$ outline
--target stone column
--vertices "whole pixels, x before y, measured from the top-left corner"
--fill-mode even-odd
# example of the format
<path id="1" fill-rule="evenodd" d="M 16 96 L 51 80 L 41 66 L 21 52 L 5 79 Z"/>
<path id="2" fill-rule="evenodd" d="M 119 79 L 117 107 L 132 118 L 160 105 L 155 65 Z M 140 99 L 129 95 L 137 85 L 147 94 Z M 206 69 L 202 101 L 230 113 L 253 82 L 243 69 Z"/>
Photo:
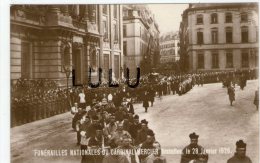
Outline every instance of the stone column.
<path id="1" fill-rule="evenodd" d="M 96 5 L 91 5 L 89 6 L 90 8 L 89 14 L 91 23 L 95 23 L 96 19 Z"/>
<path id="2" fill-rule="evenodd" d="M 57 14 L 60 13 L 60 7 L 57 5 L 52 5 L 49 7 L 49 11 L 52 13 L 53 13 Z"/>
<path id="3" fill-rule="evenodd" d="M 83 18 L 86 23 L 89 19 L 89 12 L 88 14 L 89 10 L 89 5 L 85 5 L 84 8 L 84 14 Z"/>
<path id="4" fill-rule="evenodd" d="M 68 5 L 61 5 L 60 8 L 63 15 L 68 16 L 69 15 L 68 12 Z"/>

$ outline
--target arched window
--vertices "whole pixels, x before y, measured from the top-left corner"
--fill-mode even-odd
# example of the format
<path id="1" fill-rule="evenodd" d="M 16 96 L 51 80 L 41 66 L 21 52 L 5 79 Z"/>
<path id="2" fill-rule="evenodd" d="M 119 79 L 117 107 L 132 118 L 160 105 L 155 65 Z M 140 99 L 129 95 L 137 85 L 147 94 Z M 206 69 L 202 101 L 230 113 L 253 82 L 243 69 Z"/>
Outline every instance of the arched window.
<path id="1" fill-rule="evenodd" d="M 93 46 L 90 50 L 90 66 L 94 72 L 95 71 L 97 70 L 97 57 L 96 50 Z"/>
<path id="2" fill-rule="evenodd" d="M 197 15 L 197 24 L 203 24 L 203 16 L 204 15 L 201 14 Z"/>
<path id="3" fill-rule="evenodd" d="M 71 55 L 71 47 L 69 43 L 67 42 L 62 42 L 61 47 L 61 65 L 64 66 L 68 66 L 72 65 L 70 63 L 71 57 L 70 59 Z M 62 70 L 63 72 L 63 69 Z"/>
<path id="4" fill-rule="evenodd" d="M 218 17 L 217 13 L 213 13 L 212 15 L 211 13 L 211 23 L 214 24 L 218 23 Z"/>

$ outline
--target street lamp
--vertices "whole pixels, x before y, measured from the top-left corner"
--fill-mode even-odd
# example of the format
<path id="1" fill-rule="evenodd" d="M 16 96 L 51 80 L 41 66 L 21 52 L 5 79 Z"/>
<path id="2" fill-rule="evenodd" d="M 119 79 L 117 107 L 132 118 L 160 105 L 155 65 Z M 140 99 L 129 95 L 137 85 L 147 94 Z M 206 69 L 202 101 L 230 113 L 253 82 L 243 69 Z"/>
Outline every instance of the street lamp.
<path id="1" fill-rule="evenodd" d="M 71 70 L 70 65 L 63 65 L 63 69 L 65 72 L 66 76 L 66 80 L 67 92 L 67 99 L 69 97 L 68 94 L 68 82 L 70 75 Z"/>

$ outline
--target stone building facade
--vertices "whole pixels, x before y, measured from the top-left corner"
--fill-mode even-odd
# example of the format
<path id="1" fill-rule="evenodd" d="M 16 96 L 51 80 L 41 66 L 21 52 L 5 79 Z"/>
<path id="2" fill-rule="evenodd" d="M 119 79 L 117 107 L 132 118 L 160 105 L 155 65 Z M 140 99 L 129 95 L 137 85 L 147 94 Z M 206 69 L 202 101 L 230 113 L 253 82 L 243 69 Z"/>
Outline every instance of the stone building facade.
<path id="1" fill-rule="evenodd" d="M 123 41 L 124 65 L 130 69 L 130 76 L 135 77 L 136 68 L 139 67 L 143 70 L 146 69 L 152 69 L 157 63 L 159 55 L 159 30 L 158 25 L 155 20 L 154 16 L 146 5 L 123 5 Z"/>
<path id="2" fill-rule="evenodd" d="M 160 63 L 162 64 L 172 62 L 178 61 L 179 59 L 179 36 L 178 32 L 170 32 L 163 34 L 160 38 Z"/>
<path id="3" fill-rule="evenodd" d="M 118 5 L 103 5 L 89 4 L 87 5 L 15 5 L 11 6 L 11 34 L 10 38 L 11 42 L 11 80 L 15 81 L 20 78 L 31 79 L 47 79 L 57 81 L 60 86 L 64 86 L 66 82 L 66 76 L 64 67 L 70 67 L 70 76 L 69 85 L 71 85 L 73 76 L 75 77 L 75 84 L 86 84 L 88 80 L 89 67 L 92 69 L 91 79 L 97 79 L 98 73 L 98 68 L 103 68 L 103 78 L 107 79 L 109 67 L 113 70 L 113 78 L 120 78 L 122 73 L 123 59 L 123 55 L 122 51 L 123 45 L 122 30 L 122 6 Z"/>
<path id="4" fill-rule="evenodd" d="M 189 72 L 204 71 L 235 70 L 242 69 L 253 69 L 258 68 L 258 18 L 258 5 L 255 3 L 212 4 L 192 4 L 183 12 L 182 19 L 180 26 L 180 43 L 181 63 L 187 67 L 185 67 Z"/>

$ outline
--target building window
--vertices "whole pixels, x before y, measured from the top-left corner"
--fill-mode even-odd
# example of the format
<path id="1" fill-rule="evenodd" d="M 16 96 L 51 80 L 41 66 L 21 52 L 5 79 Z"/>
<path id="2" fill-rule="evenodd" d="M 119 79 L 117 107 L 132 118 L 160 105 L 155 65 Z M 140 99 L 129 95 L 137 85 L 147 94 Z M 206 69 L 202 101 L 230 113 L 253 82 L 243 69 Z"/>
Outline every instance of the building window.
<path id="1" fill-rule="evenodd" d="M 123 25 L 123 37 L 126 37 L 127 33 L 126 25 Z"/>
<path id="2" fill-rule="evenodd" d="M 203 15 L 199 14 L 201 15 L 197 15 L 197 24 L 203 24 Z"/>
<path id="3" fill-rule="evenodd" d="M 225 16 L 225 22 L 228 23 L 232 23 L 232 13 L 226 13 Z"/>
<path id="4" fill-rule="evenodd" d="M 259 60 L 258 55 L 259 57 L 258 53 L 258 49 L 256 49 L 255 54 L 255 67 L 258 67 L 258 58 Z"/>
<path id="5" fill-rule="evenodd" d="M 62 65 L 70 65 L 70 47 L 68 46 L 66 46 L 63 53 L 62 60 Z"/>
<path id="6" fill-rule="evenodd" d="M 113 25 L 114 37 L 114 43 L 118 43 L 118 37 L 117 24 L 115 24 Z"/>
<path id="7" fill-rule="evenodd" d="M 203 53 L 199 53 L 198 56 L 198 67 L 199 69 L 203 69 L 204 67 L 204 54 Z"/>
<path id="8" fill-rule="evenodd" d="M 125 40 L 123 43 L 123 50 L 124 56 L 127 56 L 127 42 Z"/>
<path id="9" fill-rule="evenodd" d="M 233 55 L 232 51 L 227 51 L 226 54 L 226 67 L 229 68 L 233 68 Z"/>
<path id="10" fill-rule="evenodd" d="M 95 53 L 97 53 L 95 48 L 93 47 L 91 47 L 90 50 L 90 66 L 95 73 L 97 70 L 97 54 Z"/>
<path id="11" fill-rule="evenodd" d="M 128 10 L 124 10 L 123 13 L 123 17 L 127 17 L 128 15 Z"/>
<path id="12" fill-rule="evenodd" d="M 218 17 L 217 13 L 213 13 L 212 15 L 211 13 L 211 23 L 214 24 L 218 23 Z"/>
<path id="13" fill-rule="evenodd" d="M 22 42 L 21 45 L 21 77 L 24 78 L 31 78 L 31 49 L 30 45 L 31 46 L 29 42 Z"/>
<path id="14" fill-rule="evenodd" d="M 212 44 L 217 44 L 218 42 L 218 31 L 215 27 L 214 30 L 213 28 L 211 32 Z"/>
<path id="15" fill-rule="evenodd" d="M 108 32 L 107 21 L 105 20 L 103 20 L 103 28 L 104 32 L 103 30 L 104 34 L 104 41 L 108 41 Z"/>
<path id="16" fill-rule="evenodd" d="M 103 13 L 104 14 L 106 14 L 107 16 L 108 10 L 108 9 L 107 5 L 102 5 Z"/>
<path id="17" fill-rule="evenodd" d="M 227 27 L 226 30 L 226 43 L 232 43 L 233 41 L 233 37 L 232 28 L 231 27 Z"/>
<path id="18" fill-rule="evenodd" d="M 117 7 L 117 5 L 114 5 L 113 7 L 114 11 L 113 13 L 115 20 L 118 16 Z"/>
<path id="19" fill-rule="evenodd" d="M 212 68 L 219 68 L 219 60 L 218 53 L 217 52 L 213 52 L 212 55 Z"/>
<path id="20" fill-rule="evenodd" d="M 256 30 L 256 42 L 260 41 L 259 40 L 258 36 L 259 38 L 259 32 L 257 27 Z"/>
<path id="21" fill-rule="evenodd" d="M 248 14 L 246 12 L 242 12 L 244 13 L 241 13 L 241 22 L 248 22 Z"/>
<path id="22" fill-rule="evenodd" d="M 203 32 L 199 32 L 201 31 L 197 32 L 197 44 L 203 44 Z"/>
<path id="23" fill-rule="evenodd" d="M 241 30 L 241 39 L 242 43 L 247 43 L 248 41 L 248 27 L 242 27 Z"/>
<path id="24" fill-rule="evenodd" d="M 248 67 L 249 65 L 249 55 L 247 49 L 246 51 L 242 51 L 242 58 L 241 56 L 242 62 L 242 67 Z"/>

